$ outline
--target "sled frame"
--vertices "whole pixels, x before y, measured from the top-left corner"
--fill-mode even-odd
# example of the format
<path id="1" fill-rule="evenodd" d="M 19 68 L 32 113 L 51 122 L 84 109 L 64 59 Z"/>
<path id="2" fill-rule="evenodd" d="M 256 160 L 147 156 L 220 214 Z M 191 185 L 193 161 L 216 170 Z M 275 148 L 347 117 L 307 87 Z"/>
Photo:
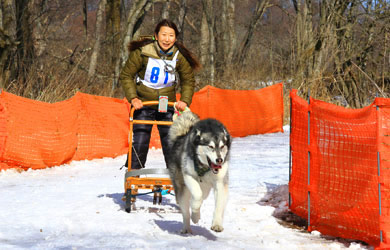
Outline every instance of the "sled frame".
<path id="1" fill-rule="evenodd" d="M 125 182 L 124 184 L 125 194 L 124 198 L 125 202 L 125 208 L 126 212 L 130 213 L 131 211 L 132 203 L 134 203 L 137 196 L 143 194 L 138 194 L 138 190 L 141 189 L 152 190 L 148 193 L 154 193 L 154 197 L 153 202 L 155 205 L 158 202 L 160 205 L 162 201 L 162 191 L 170 192 L 174 189 L 170 178 L 162 177 L 142 177 L 142 175 L 153 174 L 159 175 L 165 174 L 169 174 L 167 169 L 157 168 L 132 170 L 131 167 L 132 155 L 133 133 L 133 128 L 134 124 L 162 125 L 166 125 L 170 126 L 173 122 L 169 121 L 143 120 L 135 120 L 133 119 L 135 109 L 133 106 L 130 111 L 129 124 L 129 134 L 128 141 L 129 145 L 127 167 L 127 171 L 125 175 Z M 157 101 L 148 101 L 143 103 L 144 106 L 158 105 L 160 103 Z M 168 102 L 168 106 L 174 106 L 174 102 Z"/>

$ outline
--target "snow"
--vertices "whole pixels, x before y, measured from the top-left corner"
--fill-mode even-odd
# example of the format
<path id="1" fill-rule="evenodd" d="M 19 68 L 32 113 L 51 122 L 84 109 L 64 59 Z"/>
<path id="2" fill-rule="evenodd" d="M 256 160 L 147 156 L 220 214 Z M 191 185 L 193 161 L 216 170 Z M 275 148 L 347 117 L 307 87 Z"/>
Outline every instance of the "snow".
<path id="1" fill-rule="evenodd" d="M 289 127 L 285 126 L 285 133 L 279 133 L 249 136 L 244 138 L 234 138 L 231 153 L 229 199 L 225 214 L 224 231 L 219 233 L 210 230 L 214 201 L 212 192 L 201 208 L 201 219 L 199 223 L 192 226 L 193 235 L 181 235 L 182 218 L 175 203 L 174 196 L 164 196 L 162 205 L 153 205 L 151 195 L 137 197 L 136 210 L 129 213 L 125 213 L 123 200 L 125 169 L 119 170 L 125 161 L 126 156 L 74 162 L 67 165 L 40 170 L 31 170 L 20 173 L 14 170 L 0 171 L 0 249 L 223 249 L 374 249 L 360 242 L 325 236 L 318 232 L 308 233 L 300 223 L 305 223 L 296 216 L 289 214 L 287 206 L 288 195 Z M 149 153 L 146 167 L 165 167 L 161 150 L 152 149 Z"/>

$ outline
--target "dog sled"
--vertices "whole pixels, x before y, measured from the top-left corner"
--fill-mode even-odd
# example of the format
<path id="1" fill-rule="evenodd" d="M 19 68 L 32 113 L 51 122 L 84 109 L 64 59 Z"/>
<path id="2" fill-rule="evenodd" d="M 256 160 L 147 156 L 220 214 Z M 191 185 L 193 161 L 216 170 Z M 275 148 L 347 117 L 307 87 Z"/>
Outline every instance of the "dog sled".
<path id="1" fill-rule="evenodd" d="M 160 176 L 169 175 L 168 169 L 164 168 L 148 168 L 133 170 L 131 168 L 132 149 L 133 139 L 133 128 L 134 124 L 167 125 L 171 126 L 172 122 L 168 121 L 137 120 L 132 119 L 135 110 L 133 106 L 130 111 L 129 126 L 129 138 L 128 163 L 127 170 L 125 174 L 124 186 L 125 192 L 124 198 L 125 202 L 125 209 L 129 214 L 131 211 L 132 203 L 134 203 L 137 196 L 149 194 L 153 193 L 153 204 L 161 204 L 163 195 L 170 194 L 173 190 L 173 186 L 169 177 L 158 177 Z M 143 103 L 144 106 L 158 105 L 160 101 L 148 101 Z M 143 193 L 139 193 L 139 190 L 149 190 L 149 192 Z M 174 102 L 168 102 L 168 106 L 174 106 Z M 148 177 L 145 175 L 153 175 L 153 177 Z"/>

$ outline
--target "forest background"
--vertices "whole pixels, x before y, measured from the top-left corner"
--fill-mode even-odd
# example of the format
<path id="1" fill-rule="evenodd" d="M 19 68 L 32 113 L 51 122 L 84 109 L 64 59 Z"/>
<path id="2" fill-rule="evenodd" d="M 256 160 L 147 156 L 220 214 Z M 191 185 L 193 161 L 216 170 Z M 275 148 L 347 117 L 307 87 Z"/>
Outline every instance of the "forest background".
<path id="1" fill-rule="evenodd" d="M 0 0 L 0 89 L 25 97 L 46 102 L 56 102 L 70 98 L 78 91 L 91 94 L 120 98 L 124 96 L 118 81 L 119 73 L 128 56 L 127 45 L 132 40 L 151 35 L 157 22 L 166 17 L 176 22 L 181 32 L 179 38 L 199 59 L 203 67 L 196 75 L 196 91 L 207 85 L 228 89 L 257 89 L 276 82 L 284 81 L 286 98 L 290 88 L 297 88 L 304 98 L 309 94 L 316 98 L 348 107 L 360 108 L 372 102 L 375 96 L 389 97 L 390 71 L 390 0 L 239 0 L 66 0 Z"/>

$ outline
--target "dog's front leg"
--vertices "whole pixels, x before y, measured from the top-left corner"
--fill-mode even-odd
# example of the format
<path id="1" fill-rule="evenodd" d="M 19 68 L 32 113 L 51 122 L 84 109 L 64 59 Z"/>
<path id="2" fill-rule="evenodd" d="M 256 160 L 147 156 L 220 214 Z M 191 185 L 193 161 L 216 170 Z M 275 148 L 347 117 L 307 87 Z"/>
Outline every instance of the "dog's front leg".
<path id="1" fill-rule="evenodd" d="M 212 225 L 211 229 L 214 231 L 218 232 L 222 232 L 224 228 L 223 227 L 223 221 L 224 211 L 226 206 L 228 194 L 228 184 L 224 182 L 220 181 L 216 183 L 214 191 L 215 201 L 215 207 Z"/>
<path id="2" fill-rule="evenodd" d="M 182 234 L 186 234 L 188 233 L 192 234 L 192 231 L 190 227 L 190 210 L 189 212 L 190 206 L 190 197 L 191 195 L 188 189 L 184 188 L 183 192 L 178 198 L 179 204 L 181 211 L 183 219 L 183 227 L 181 231 Z"/>
<path id="3" fill-rule="evenodd" d="M 202 191 L 198 181 L 191 176 L 190 175 L 186 175 L 185 177 L 184 175 L 184 181 L 191 194 L 191 218 L 194 224 L 198 223 L 198 222 L 200 218 L 200 208 L 202 204 L 203 201 L 202 196 Z"/>

